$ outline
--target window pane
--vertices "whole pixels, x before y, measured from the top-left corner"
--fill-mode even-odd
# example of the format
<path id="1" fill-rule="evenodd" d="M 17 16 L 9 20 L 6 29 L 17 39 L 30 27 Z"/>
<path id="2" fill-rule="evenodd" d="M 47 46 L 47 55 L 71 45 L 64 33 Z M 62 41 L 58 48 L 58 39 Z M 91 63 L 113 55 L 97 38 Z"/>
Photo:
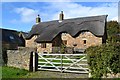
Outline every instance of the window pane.
<path id="1" fill-rule="evenodd" d="M 41 48 L 46 48 L 46 43 L 41 43 Z"/>
<path id="2" fill-rule="evenodd" d="M 86 40 L 83 40 L 83 43 L 86 44 Z"/>
<path id="3" fill-rule="evenodd" d="M 66 45 L 67 45 L 67 40 L 63 40 L 63 44 Z"/>

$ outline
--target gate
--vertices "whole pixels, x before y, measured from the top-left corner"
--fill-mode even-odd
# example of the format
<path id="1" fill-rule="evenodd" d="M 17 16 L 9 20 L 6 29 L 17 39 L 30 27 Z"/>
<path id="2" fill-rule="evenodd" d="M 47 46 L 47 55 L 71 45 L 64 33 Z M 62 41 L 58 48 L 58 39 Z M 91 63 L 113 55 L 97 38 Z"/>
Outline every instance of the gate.
<path id="1" fill-rule="evenodd" d="M 37 70 L 45 70 L 54 71 L 65 72 L 80 73 L 89 73 L 89 70 L 86 57 L 86 54 L 44 54 L 38 53 L 38 66 Z"/>

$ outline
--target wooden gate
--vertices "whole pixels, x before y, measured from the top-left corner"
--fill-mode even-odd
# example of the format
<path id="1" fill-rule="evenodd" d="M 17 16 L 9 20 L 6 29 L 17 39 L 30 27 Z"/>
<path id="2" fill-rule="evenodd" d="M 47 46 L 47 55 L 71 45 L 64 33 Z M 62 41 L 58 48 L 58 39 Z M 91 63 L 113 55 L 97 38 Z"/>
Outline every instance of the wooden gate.
<path id="1" fill-rule="evenodd" d="M 46 70 L 55 71 L 66 72 L 81 73 L 89 73 L 88 64 L 87 63 L 86 54 L 44 54 L 38 53 L 38 69 L 36 70 Z"/>

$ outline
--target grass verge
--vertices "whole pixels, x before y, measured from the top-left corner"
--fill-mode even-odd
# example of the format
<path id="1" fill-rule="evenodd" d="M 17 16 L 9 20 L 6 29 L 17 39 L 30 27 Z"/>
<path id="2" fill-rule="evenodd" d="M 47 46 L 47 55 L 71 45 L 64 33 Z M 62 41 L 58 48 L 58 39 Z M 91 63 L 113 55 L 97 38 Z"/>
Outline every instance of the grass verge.
<path id="1" fill-rule="evenodd" d="M 55 72 L 49 71 L 43 71 L 29 72 L 23 69 L 16 68 L 10 67 L 4 67 L 6 66 L 2 67 L 2 80 L 22 80 L 29 79 L 33 78 L 31 79 L 36 78 L 85 78 L 89 76 L 86 74 L 80 74 L 66 73 Z"/>
<path id="2" fill-rule="evenodd" d="M 16 68 L 3 66 L 2 69 L 2 78 L 21 78 L 26 75 L 27 75 L 28 71 L 23 69 Z"/>

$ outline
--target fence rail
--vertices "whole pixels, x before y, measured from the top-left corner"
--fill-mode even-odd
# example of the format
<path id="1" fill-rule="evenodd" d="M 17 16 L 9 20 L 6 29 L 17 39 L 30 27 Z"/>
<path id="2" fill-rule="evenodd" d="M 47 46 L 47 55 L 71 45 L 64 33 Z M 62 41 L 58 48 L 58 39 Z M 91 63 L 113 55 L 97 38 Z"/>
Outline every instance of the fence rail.
<path id="1" fill-rule="evenodd" d="M 43 70 L 56 71 L 65 72 L 80 73 L 89 73 L 88 64 L 87 63 L 86 54 L 44 54 L 38 53 L 38 70 Z"/>

